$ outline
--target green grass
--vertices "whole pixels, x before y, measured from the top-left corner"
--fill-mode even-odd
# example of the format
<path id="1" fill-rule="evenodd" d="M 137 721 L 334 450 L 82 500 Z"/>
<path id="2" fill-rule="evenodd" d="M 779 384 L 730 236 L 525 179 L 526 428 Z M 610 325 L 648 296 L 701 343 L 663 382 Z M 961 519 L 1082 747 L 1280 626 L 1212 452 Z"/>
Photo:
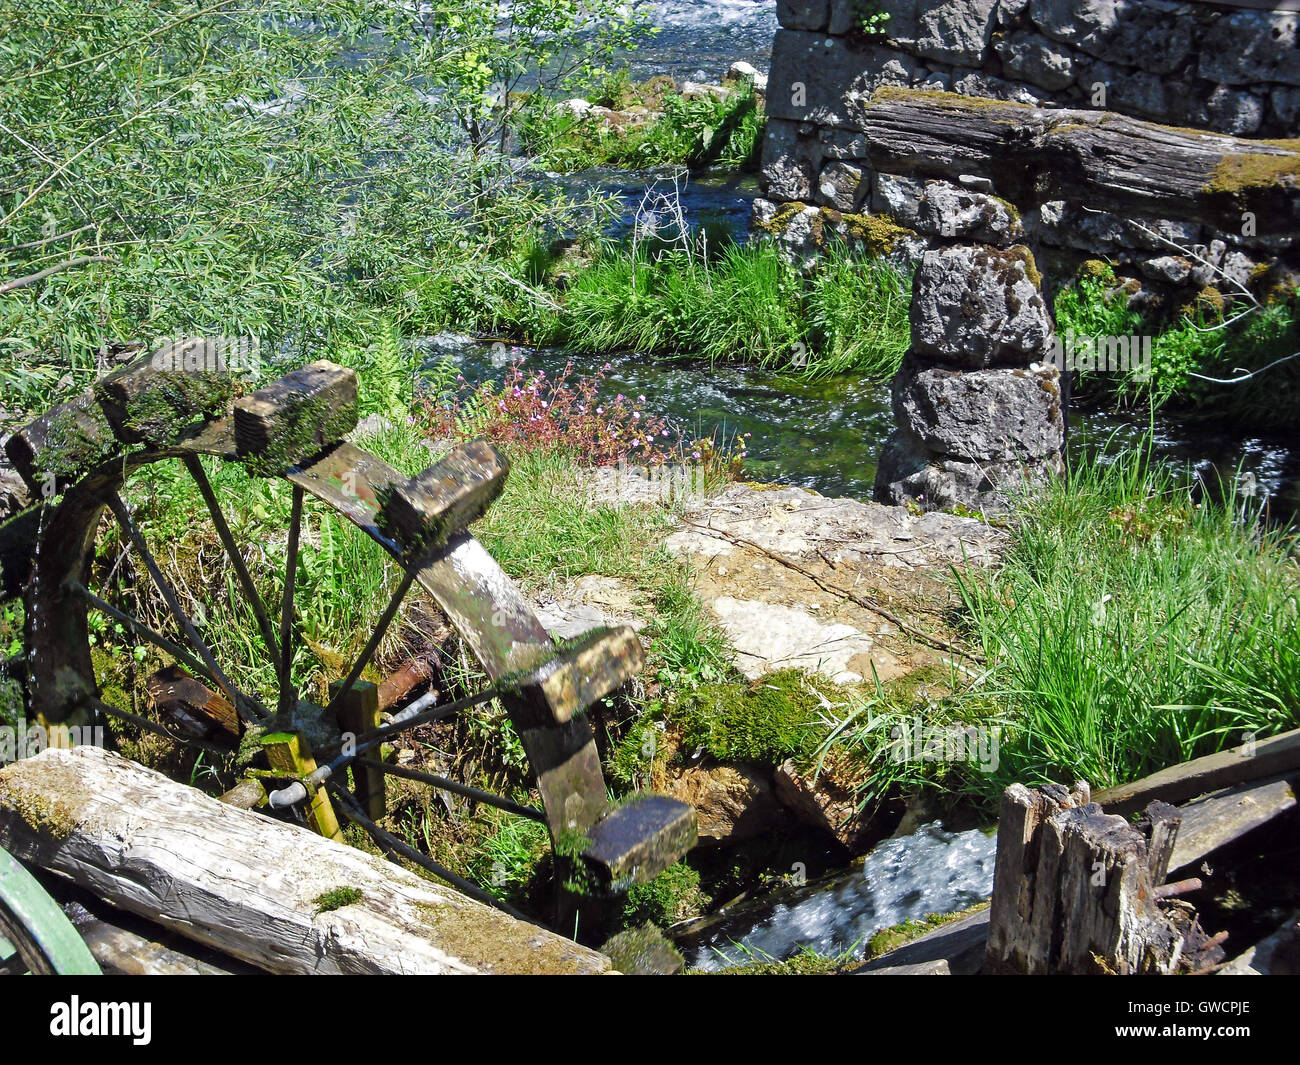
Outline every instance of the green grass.
<path id="1" fill-rule="evenodd" d="M 522 148 L 549 170 L 565 173 L 601 166 L 634 168 L 678 164 L 691 167 L 716 166 L 735 169 L 755 162 L 765 126 L 763 114 L 749 86 L 742 86 L 723 100 L 709 95 L 687 98 L 662 86 L 662 79 L 653 79 L 647 92 L 626 84 L 595 92 L 593 103 L 619 110 L 640 106 L 662 117 L 634 127 L 611 128 L 594 116 L 577 116 L 550 103 L 529 109 L 519 131 Z"/>
<path id="2" fill-rule="evenodd" d="M 1009 552 L 998 569 L 955 577 L 973 632 L 991 663 L 985 679 L 959 697 L 966 713 L 990 712 L 1004 722 L 998 771 L 973 777 L 970 785 L 992 802 L 1007 783 L 1084 778 L 1096 788 L 1131 780 L 1172 764 L 1242 742 L 1244 733 L 1270 734 L 1300 725 L 1300 585 L 1294 539 L 1262 528 L 1234 502 L 1192 502 L 1184 480 L 1153 463 L 1148 452 L 1135 451 L 1078 469 L 1071 480 L 1023 502 Z"/>
<path id="3" fill-rule="evenodd" d="M 1272 362 L 1300 350 L 1300 296 L 1293 291 L 1251 310 L 1241 301 L 1225 308 L 1221 294 L 1211 288 L 1185 306 L 1162 317 L 1153 317 L 1127 307 L 1128 297 L 1110 266 L 1094 259 L 1074 282 L 1061 288 L 1054 301 L 1058 333 L 1093 336 L 1151 336 L 1152 368 L 1148 379 L 1079 373 L 1076 387 L 1083 396 L 1096 391 L 1126 400 L 1140 399 L 1194 409 L 1203 414 L 1265 427 L 1289 428 L 1294 422 L 1293 410 L 1300 401 L 1300 358 L 1263 370 Z M 1261 375 L 1232 384 L 1204 380 L 1208 377 L 1230 381 L 1259 369 Z"/>

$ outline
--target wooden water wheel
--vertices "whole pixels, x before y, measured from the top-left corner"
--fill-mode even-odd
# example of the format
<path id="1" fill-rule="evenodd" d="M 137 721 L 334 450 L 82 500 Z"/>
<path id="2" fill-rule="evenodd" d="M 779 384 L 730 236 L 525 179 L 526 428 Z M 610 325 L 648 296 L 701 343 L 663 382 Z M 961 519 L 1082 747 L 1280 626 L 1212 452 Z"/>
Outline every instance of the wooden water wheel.
<path id="1" fill-rule="evenodd" d="M 309 822 L 326 836 L 339 833 L 336 811 L 365 828 L 388 853 L 404 855 L 479 898 L 494 899 L 381 828 L 383 776 L 395 774 L 545 821 L 556 850 L 603 893 L 652 877 L 684 854 L 696 840 L 693 808 L 660 796 L 645 796 L 612 808 L 585 709 L 629 680 L 643 664 L 642 648 L 630 628 L 596 630 L 563 647 L 553 641 L 517 587 L 467 529 L 499 495 L 510 468 L 507 459 L 483 440 L 465 444 L 411 479 L 344 439 L 357 423 L 356 374 L 329 362 L 315 362 L 250 395 L 238 397 L 217 347 L 193 340 L 137 358 L 13 435 L 6 449 L 40 503 L 0 526 L 0 592 L 24 597 L 26 662 L 21 663 L 28 717 L 50 728 L 83 726 L 112 717 L 200 748 L 260 745 L 282 786 L 272 794 L 272 806 L 301 805 Z M 342 516 L 396 560 L 402 576 L 364 647 L 326 696 L 309 701 L 293 684 L 294 652 L 300 647 L 294 600 L 304 508 L 320 506 Z M 235 577 L 230 588 L 204 589 L 211 596 L 241 596 L 276 682 L 258 687 L 219 658 L 193 616 L 193 588 L 186 603 L 169 582 L 125 497 L 134 476 L 159 463 L 179 463 L 194 481 Z M 442 777 L 388 764 L 378 756 L 380 741 L 418 723 L 441 718 L 498 697 L 524 746 L 542 804 L 530 809 Z M 426 696 L 392 717 L 381 716 L 376 685 L 361 678 L 415 583 L 436 602 L 489 678 L 487 690 L 455 701 Z M 208 471 L 221 463 L 241 463 L 249 476 L 289 482 L 292 500 L 277 598 L 251 571 Z M 149 681 L 155 704 L 170 707 L 170 718 L 142 715 L 110 701 L 98 686 L 91 651 L 91 612 L 122 627 L 166 664 Z M 145 571 L 166 611 L 143 619 L 96 583 L 93 561 L 97 539 L 113 531 L 137 568 Z"/>

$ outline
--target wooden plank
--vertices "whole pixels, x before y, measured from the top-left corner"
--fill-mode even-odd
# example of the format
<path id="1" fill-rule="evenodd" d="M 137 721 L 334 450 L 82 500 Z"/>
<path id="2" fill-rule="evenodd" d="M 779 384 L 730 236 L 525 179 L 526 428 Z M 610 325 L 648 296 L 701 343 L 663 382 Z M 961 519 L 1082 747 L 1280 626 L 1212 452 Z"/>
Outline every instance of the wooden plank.
<path id="1" fill-rule="evenodd" d="M 279 475 L 320 453 L 328 445 L 339 441 L 356 425 L 358 417 L 356 372 L 321 359 L 284 376 L 270 385 L 234 403 L 234 434 L 237 451 L 254 474 Z"/>
<path id="2" fill-rule="evenodd" d="M 164 717 L 185 732 L 200 739 L 219 738 L 237 740 L 240 734 L 239 717 L 233 705 L 220 693 L 212 691 L 182 668 L 174 664 L 158 670 L 148 678 L 146 683 L 149 696 L 154 705 Z"/>
<path id="3" fill-rule="evenodd" d="M 484 439 L 456 446 L 449 454 L 414 477 L 387 487 L 378 520 L 385 533 L 412 554 L 423 553 L 443 543 L 481 517 L 503 489 L 510 467 L 509 461 Z"/>
<path id="4" fill-rule="evenodd" d="M 520 697 L 544 707 L 547 716 L 558 724 L 566 722 L 635 677 L 644 665 L 644 651 L 634 630 L 629 626 L 595 629 L 581 635 L 570 646 L 556 650 L 555 657 L 521 685 Z"/>
<path id="5" fill-rule="evenodd" d="M 108 420 L 117 436 L 124 441 L 166 445 L 176 440 L 197 421 L 226 412 L 234 393 L 234 375 L 221 365 L 223 353 L 216 344 L 195 338 L 175 342 L 152 353 L 148 353 L 115 370 L 96 383 L 94 391 Z"/>
<path id="6" fill-rule="evenodd" d="M 374 856 L 298 828 L 226 804 L 100 748 L 83 747 L 71 751 L 51 750 L 0 769 L 0 843 L 22 860 L 68 878 L 112 904 L 190 938 L 273 973 L 599 973 L 609 971 L 608 958 L 535 926 L 529 925 Z M 324 909 L 322 900 L 333 891 L 338 908 Z"/>
<path id="7" fill-rule="evenodd" d="M 1170 869 L 1176 871 L 1197 861 L 1219 848 L 1296 806 L 1295 781 L 1293 775 L 1243 784 L 1204 796 L 1181 807 L 1182 822 L 1169 864 Z"/>
<path id="8" fill-rule="evenodd" d="M 1300 728 L 1265 739 L 1170 767 L 1137 781 L 1107 789 L 1092 797 L 1111 811 L 1126 815 L 1140 809 L 1153 799 L 1178 804 L 1207 793 L 1245 782 L 1283 774 L 1300 769 Z"/>
<path id="9" fill-rule="evenodd" d="M 92 390 L 88 389 L 76 397 L 53 408 L 13 434 L 5 444 L 6 454 L 36 498 L 50 498 L 124 450 L 102 410 Z"/>

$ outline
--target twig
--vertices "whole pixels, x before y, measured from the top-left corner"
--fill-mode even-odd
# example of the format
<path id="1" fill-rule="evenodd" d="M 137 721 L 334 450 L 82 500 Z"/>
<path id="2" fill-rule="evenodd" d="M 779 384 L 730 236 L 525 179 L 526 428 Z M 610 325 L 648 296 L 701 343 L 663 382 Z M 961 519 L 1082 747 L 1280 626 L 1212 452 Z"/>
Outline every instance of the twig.
<path id="1" fill-rule="evenodd" d="M 736 544 L 748 547 L 805 576 L 830 593 L 840 595 L 885 618 L 896 625 L 903 631 L 931 647 L 964 657 L 980 664 L 985 664 L 986 660 L 982 655 L 919 629 L 910 624 L 884 606 L 874 597 L 863 596 L 833 583 L 798 562 L 771 551 L 757 543 L 713 527 L 682 518 L 683 523 L 726 539 Z"/>
<path id="2" fill-rule="evenodd" d="M 50 267 L 32 274 L 0 284 L 0 296 L 28 286 L 61 271 L 96 262 L 111 262 L 116 261 L 112 257 L 101 255 L 90 255 L 78 257 Z"/>

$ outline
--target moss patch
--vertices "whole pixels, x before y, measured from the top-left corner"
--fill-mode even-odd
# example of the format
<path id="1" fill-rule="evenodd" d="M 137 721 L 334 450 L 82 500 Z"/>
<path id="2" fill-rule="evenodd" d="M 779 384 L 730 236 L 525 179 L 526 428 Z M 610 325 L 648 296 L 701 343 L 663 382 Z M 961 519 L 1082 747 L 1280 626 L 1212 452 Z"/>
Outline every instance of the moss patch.
<path id="1" fill-rule="evenodd" d="M 789 757 L 809 754 L 815 747 L 815 734 L 821 700 L 808 675 L 794 668 L 773 672 L 753 683 L 728 682 L 703 686 L 670 714 L 683 731 L 683 749 L 701 748 L 720 761 L 746 761 L 775 766 Z"/>
<path id="2" fill-rule="evenodd" d="M 1203 191 L 1207 193 L 1239 194 L 1248 191 L 1284 184 L 1293 185 L 1300 176 L 1300 141 L 1278 142 L 1290 148 L 1293 154 L 1244 153 L 1224 156 L 1215 168 Z"/>
<path id="3" fill-rule="evenodd" d="M 363 897 L 363 892 L 358 888 L 347 886 L 342 886 L 327 891 L 318 896 L 314 901 L 316 915 L 337 910 L 360 901 Z"/>

